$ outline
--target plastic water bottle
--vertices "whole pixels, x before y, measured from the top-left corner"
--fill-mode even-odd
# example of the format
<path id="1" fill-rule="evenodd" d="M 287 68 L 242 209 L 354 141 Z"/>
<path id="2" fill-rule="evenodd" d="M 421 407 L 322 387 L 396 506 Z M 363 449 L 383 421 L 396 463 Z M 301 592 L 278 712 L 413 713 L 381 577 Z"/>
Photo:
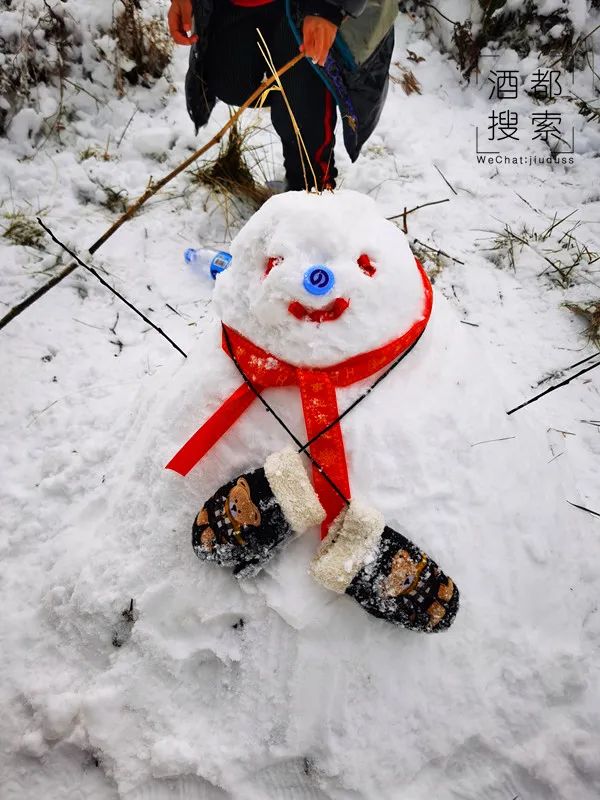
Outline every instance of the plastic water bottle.
<path id="1" fill-rule="evenodd" d="M 215 250 L 207 248 L 187 248 L 184 253 L 184 259 L 186 263 L 192 265 L 205 274 L 210 274 L 213 279 L 230 265 L 232 256 L 225 251 Z"/>

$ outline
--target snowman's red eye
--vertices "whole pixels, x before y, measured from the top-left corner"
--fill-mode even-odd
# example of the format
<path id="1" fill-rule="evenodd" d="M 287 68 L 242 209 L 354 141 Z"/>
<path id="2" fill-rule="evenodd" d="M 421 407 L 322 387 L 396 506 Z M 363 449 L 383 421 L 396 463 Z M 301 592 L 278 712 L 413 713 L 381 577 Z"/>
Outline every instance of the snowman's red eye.
<path id="1" fill-rule="evenodd" d="M 371 262 L 369 256 L 365 254 L 361 254 L 357 260 L 357 262 L 362 271 L 370 277 L 374 276 L 376 269 Z"/>
<path id="2" fill-rule="evenodd" d="M 265 269 L 264 275 L 267 276 L 273 268 L 279 264 L 284 259 L 281 257 L 270 257 L 267 262 Z"/>

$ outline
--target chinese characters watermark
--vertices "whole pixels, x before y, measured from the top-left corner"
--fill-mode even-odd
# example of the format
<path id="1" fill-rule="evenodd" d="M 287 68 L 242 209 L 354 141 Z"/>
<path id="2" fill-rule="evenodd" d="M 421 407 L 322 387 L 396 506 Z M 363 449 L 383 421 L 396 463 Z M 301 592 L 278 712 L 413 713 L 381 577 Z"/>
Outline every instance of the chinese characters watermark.
<path id="1" fill-rule="evenodd" d="M 537 163 L 546 162 L 573 163 L 574 145 L 574 126 L 567 133 L 564 129 L 561 112 L 546 109 L 532 112 L 527 119 L 520 118 L 519 112 L 509 108 L 491 109 L 487 127 L 480 131 L 480 127 L 476 126 L 476 153 L 478 163 Z M 548 68 L 538 68 L 528 77 L 528 81 L 521 87 L 519 69 L 501 69 L 491 70 L 487 80 L 491 85 L 489 98 L 504 102 L 518 99 L 520 89 L 524 89 L 531 97 L 544 102 L 552 102 L 563 93 L 560 70 Z M 509 141 L 515 142 L 539 140 L 549 147 L 549 156 L 517 156 L 512 152 L 503 154 L 501 143 Z"/>

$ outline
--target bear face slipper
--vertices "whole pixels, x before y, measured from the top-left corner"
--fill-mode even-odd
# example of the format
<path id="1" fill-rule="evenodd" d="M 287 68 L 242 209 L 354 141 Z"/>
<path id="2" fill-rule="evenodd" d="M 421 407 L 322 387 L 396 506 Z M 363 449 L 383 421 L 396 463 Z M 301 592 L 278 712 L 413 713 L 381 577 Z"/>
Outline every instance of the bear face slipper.
<path id="1" fill-rule="evenodd" d="M 351 595 L 369 614 L 416 631 L 435 632 L 449 627 L 455 619 L 459 603 L 459 592 L 453 581 L 443 573 L 435 561 L 400 533 L 385 525 L 381 513 L 353 501 L 336 519 L 311 564 L 310 573 L 322 585 L 336 592 Z"/>
<path id="2" fill-rule="evenodd" d="M 284 541 L 323 521 L 325 513 L 310 482 L 299 454 L 289 448 L 268 456 L 263 467 L 238 477 L 221 487 L 205 504 L 195 518 L 192 531 L 192 545 L 198 558 L 232 568 L 237 577 L 249 577 L 256 574 Z"/>

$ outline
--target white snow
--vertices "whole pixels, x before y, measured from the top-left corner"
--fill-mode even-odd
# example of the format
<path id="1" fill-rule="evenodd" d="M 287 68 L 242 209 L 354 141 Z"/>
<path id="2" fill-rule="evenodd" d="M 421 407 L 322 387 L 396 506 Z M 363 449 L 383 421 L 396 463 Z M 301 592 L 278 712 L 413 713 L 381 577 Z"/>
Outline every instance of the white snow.
<path id="1" fill-rule="evenodd" d="M 561 95 L 555 102 L 565 131 L 575 126 L 573 163 L 477 164 L 474 127 L 484 136 L 492 108 L 486 74 L 464 86 L 454 63 L 431 46 L 419 21 L 399 16 L 395 61 L 412 68 L 424 93 L 407 95 L 394 83 L 378 128 L 353 167 L 338 146 L 340 186 L 375 198 L 380 217 L 446 198 L 407 215 L 409 244 L 432 270 L 437 249 L 464 263 L 442 257 L 430 327 L 413 353 L 344 422 L 353 492 L 430 553 L 461 588 L 461 607 L 452 629 L 425 637 L 373 619 L 353 601 L 321 589 L 306 572 L 319 538 L 314 530 L 293 541 L 257 578 L 239 585 L 227 572 L 196 560 L 190 544 L 192 516 L 214 489 L 288 443 L 280 429 L 256 402 L 186 479 L 164 470 L 167 460 L 239 383 L 239 376 L 221 348 L 211 285 L 183 265 L 186 246 L 219 245 L 226 249 L 250 212 L 242 204 L 221 202 L 183 177 L 172 183 L 106 243 L 93 260 L 110 281 L 190 353 L 187 361 L 84 271 L 77 270 L 2 331 L 2 401 L 1 672 L 0 769 L 1 799 L 165 800 L 172 797 L 206 800 L 465 800 L 597 800 L 600 790 L 598 519 L 566 501 L 599 511 L 600 367 L 508 418 L 505 411 L 561 379 L 560 370 L 592 354 L 579 319 L 561 304 L 599 297 L 597 266 L 581 260 L 564 290 L 545 257 L 572 261 L 566 230 L 592 252 L 600 252 L 600 130 Z M 176 52 L 172 91 L 165 79 L 117 98 L 108 66 L 97 63 L 93 43 L 82 46 L 85 69 L 77 83 L 100 99 L 67 85 L 64 101 L 72 118 L 57 139 L 1 140 L 2 213 L 38 214 L 82 254 L 116 217 L 103 206 L 107 186 L 135 197 L 217 131 L 229 114 L 222 104 L 196 141 L 192 135 L 182 92 L 187 52 Z M 5 311 L 60 269 L 58 248 L 45 238 L 42 249 L 19 246 L 0 236 Z M 288 255 L 308 264 L 340 256 L 315 252 L 316 228 L 285 216 L 268 236 L 289 229 Z M 541 232 L 570 213 L 556 237 L 514 249 L 515 269 L 491 245 L 503 228 Z M 518 156 L 547 156 L 548 147 L 530 137 L 530 113 L 543 109 L 523 92 L 510 105 L 522 118 Z M 304 432 L 297 391 L 286 387 L 265 394 L 300 435 Z M 220 307 L 239 269 L 241 295 L 262 263 L 240 261 L 217 281 Z M 370 231 L 363 220 L 325 232 L 349 251 Z M 280 149 L 266 128 L 252 138 L 264 147 L 266 169 L 281 178 Z M 110 25 L 109 7 L 79 7 L 85 26 Z M 576 71 L 574 92 L 593 98 L 593 75 Z M 524 79 L 544 60 L 515 61 L 514 54 L 490 68 L 517 64 Z M 385 292 L 376 321 L 385 327 L 398 296 Z M 266 341 L 285 351 L 276 319 Z M 339 390 L 341 408 L 366 386 Z M 246 119 L 268 128 L 267 112 L 252 111 Z M 370 339 L 355 331 L 349 346 L 369 346 Z M 426 58 L 417 64 L 406 59 L 407 47 Z M 134 597 L 134 621 L 123 616 Z M 583 32 L 598 24 L 590 11 Z M 342 276 L 350 258 L 333 264 Z M 583 2 L 568 7 L 581 18 Z"/>
<path id="2" fill-rule="evenodd" d="M 42 115 L 31 108 L 24 108 L 17 113 L 12 120 L 7 131 L 8 138 L 15 143 L 25 145 L 37 135 L 43 122 Z"/>

